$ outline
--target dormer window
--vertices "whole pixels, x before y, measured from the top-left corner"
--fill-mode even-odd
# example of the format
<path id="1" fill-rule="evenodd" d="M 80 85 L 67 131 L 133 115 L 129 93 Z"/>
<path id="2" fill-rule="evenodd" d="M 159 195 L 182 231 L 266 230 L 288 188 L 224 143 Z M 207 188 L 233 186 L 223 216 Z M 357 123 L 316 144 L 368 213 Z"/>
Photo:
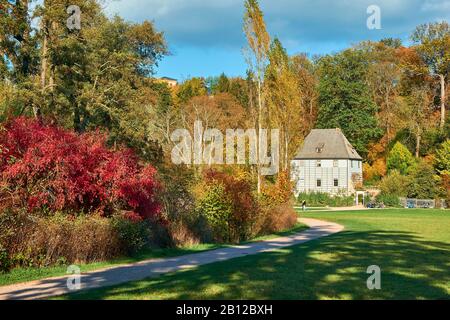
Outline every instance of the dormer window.
<path id="1" fill-rule="evenodd" d="M 325 145 L 324 143 L 320 144 L 316 147 L 316 153 L 322 153 Z"/>

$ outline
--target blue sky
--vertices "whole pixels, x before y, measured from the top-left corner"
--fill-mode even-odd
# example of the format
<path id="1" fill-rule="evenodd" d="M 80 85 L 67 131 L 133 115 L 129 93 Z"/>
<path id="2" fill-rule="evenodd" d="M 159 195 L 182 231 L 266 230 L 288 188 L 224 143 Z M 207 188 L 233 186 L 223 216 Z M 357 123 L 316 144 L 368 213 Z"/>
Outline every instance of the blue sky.
<path id="1" fill-rule="evenodd" d="M 377 40 L 387 37 L 396 37 L 406 41 L 416 25 L 423 23 L 441 20 L 450 21 L 450 0 L 260 0 L 261 7 L 264 12 L 268 30 L 272 37 L 277 36 L 290 53 L 325 54 L 335 52 L 363 40 Z M 157 76 L 167 76 L 182 80 L 192 76 L 205 76 L 217 75 L 223 72 L 232 76 L 245 75 L 246 65 L 242 53 L 245 43 L 245 38 L 242 30 L 243 0 L 108 0 L 105 5 L 108 14 L 117 14 L 128 20 L 138 22 L 145 20 L 154 21 L 158 29 L 164 32 L 172 54 L 161 62 L 158 69 Z M 368 16 L 367 9 L 371 5 L 380 6 L 382 26 L 381 30 L 369 30 L 366 25 Z"/>

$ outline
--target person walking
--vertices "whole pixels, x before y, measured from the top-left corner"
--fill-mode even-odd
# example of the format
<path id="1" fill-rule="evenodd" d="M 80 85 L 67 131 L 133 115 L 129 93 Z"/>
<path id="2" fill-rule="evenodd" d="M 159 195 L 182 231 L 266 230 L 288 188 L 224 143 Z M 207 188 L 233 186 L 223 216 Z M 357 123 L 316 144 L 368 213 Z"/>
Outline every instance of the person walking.
<path id="1" fill-rule="evenodd" d="M 302 209 L 304 213 L 306 210 L 306 208 L 307 204 L 305 199 L 302 203 Z"/>

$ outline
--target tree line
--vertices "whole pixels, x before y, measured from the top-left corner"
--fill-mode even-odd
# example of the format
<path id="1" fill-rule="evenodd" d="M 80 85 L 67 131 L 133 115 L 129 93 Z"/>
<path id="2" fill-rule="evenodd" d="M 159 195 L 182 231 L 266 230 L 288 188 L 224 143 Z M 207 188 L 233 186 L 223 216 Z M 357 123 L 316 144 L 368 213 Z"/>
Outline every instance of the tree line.
<path id="1" fill-rule="evenodd" d="M 369 180 L 387 175 L 387 156 L 396 142 L 401 142 L 418 158 L 433 157 L 449 136 L 447 106 L 450 65 L 450 25 L 446 22 L 435 22 L 421 25 L 411 32 L 411 45 L 407 46 L 398 39 L 384 39 L 376 42 L 364 41 L 338 53 L 312 57 L 305 53 L 289 55 L 279 38 L 272 38 L 267 29 L 263 13 L 257 0 L 247 0 L 244 4 L 243 31 L 248 44 L 244 52 L 248 67 L 247 76 L 230 78 L 223 74 L 216 77 L 191 78 L 172 88 L 154 78 L 154 73 L 159 61 L 170 52 L 163 33 L 157 30 L 152 22 L 130 23 L 117 16 L 109 18 L 104 14 L 100 3 L 95 0 L 73 0 L 69 4 L 79 6 L 83 14 L 81 30 L 69 30 L 66 25 L 68 2 L 63 0 L 46 0 L 39 6 L 31 7 L 32 1 L 0 0 L 0 79 L 0 119 L 21 115 L 43 118 L 80 133 L 100 127 L 108 132 L 110 145 L 124 144 L 135 149 L 142 159 L 159 165 L 168 162 L 173 144 L 170 140 L 170 132 L 179 127 L 192 128 L 195 120 L 202 120 L 208 127 L 222 129 L 244 127 L 281 129 L 281 169 L 289 172 L 289 164 L 305 137 L 312 128 L 341 128 L 350 141 L 364 158 Z M 264 182 L 259 165 L 247 169 L 254 175 L 259 193 Z"/>

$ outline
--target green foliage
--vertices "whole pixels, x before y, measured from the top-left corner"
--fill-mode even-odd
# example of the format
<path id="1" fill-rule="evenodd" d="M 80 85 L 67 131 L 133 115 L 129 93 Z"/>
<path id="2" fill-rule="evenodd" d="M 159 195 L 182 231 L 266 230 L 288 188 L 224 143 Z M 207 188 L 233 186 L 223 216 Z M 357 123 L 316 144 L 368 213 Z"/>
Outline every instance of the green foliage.
<path id="1" fill-rule="evenodd" d="M 376 197 L 376 198 L 377 203 L 383 203 L 385 206 L 390 207 L 401 207 L 401 205 L 400 200 L 398 196 L 394 194 L 388 194 L 382 193 Z"/>
<path id="2" fill-rule="evenodd" d="M 381 40 L 380 39 L 380 44 L 381 43 L 390 48 L 394 48 L 397 49 L 401 47 L 402 45 L 402 40 L 398 38 L 385 38 Z"/>
<path id="3" fill-rule="evenodd" d="M 204 197 L 200 199 L 197 209 L 201 216 L 205 218 L 213 234 L 216 241 L 223 242 L 230 242 L 231 238 L 230 231 L 230 221 L 233 210 L 233 205 L 231 201 L 225 197 L 225 186 L 218 184 L 210 186 Z"/>
<path id="4" fill-rule="evenodd" d="M 427 24 L 419 25 L 411 36 L 411 40 L 418 45 L 417 50 L 422 59 L 429 67 L 433 74 L 448 74 L 449 70 L 448 66 L 450 63 L 450 26 L 448 22 L 444 21 L 442 22 L 436 22 Z"/>
<path id="5" fill-rule="evenodd" d="M 229 93 L 230 91 L 230 84 L 231 86 L 230 80 L 223 72 L 218 78 L 216 83 L 215 84 L 212 88 L 212 94 L 223 93 Z"/>
<path id="6" fill-rule="evenodd" d="M 350 206 L 354 204 L 355 200 L 353 196 L 348 196 L 340 195 L 332 196 L 328 193 L 316 192 L 310 193 L 300 193 L 297 198 L 297 205 L 301 205 L 305 200 L 308 207 L 323 207 L 327 206 L 332 207 L 343 207 Z"/>
<path id="7" fill-rule="evenodd" d="M 71 4 L 80 6 L 83 14 L 82 30 L 72 32 L 61 22 L 67 19 L 67 2 L 60 0 L 54 0 L 37 6 L 34 11 L 24 7 L 27 2 L 19 2 L 7 6 L 23 6 L 20 16 L 15 14 L 5 18 L 0 13 L 0 38 L 18 42 L 13 51 L 7 51 L 5 56 L 12 64 L 14 72 L 20 69 L 24 71 L 20 77 L 8 75 L 8 79 L 12 81 L 13 86 L 6 88 L 6 101 L 3 101 L 4 88 L 0 88 L 0 117 L 21 114 L 35 114 L 50 118 L 59 124 L 82 132 L 95 128 L 104 128 L 110 131 L 111 144 L 123 143 L 132 148 L 148 161 L 159 162 L 161 157 L 160 145 L 154 140 L 149 119 L 155 119 L 153 111 L 156 104 L 159 109 L 165 109 L 167 95 L 158 100 L 159 92 L 151 87 L 150 77 L 159 60 L 168 53 L 163 34 L 155 29 L 153 24 L 147 21 L 137 24 L 127 22 L 118 17 L 108 18 L 102 11 L 99 1 L 93 0 L 74 0 Z M 23 17 L 29 12 L 29 17 L 34 16 L 40 19 L 41 27 L 35 32 L 31 32 L 30 20 Z M 2 52 L 9 45 L 1 40 L 0 47 Z M 6 110 L 2 110 L 7 102 Z M 20 37 L 14 41 L 14 36 Z M 46 43 L 45 49 L 43 43 L 45 39 Z M 26 71 L 22 66 L 28 66 Z M 15 24 L 22 24 L 20 28 Z"/>
<path id="8" fill-rule="evenodd" d="M 123 217 L 123 216 L 118 215 L 113 217 L 111 221 L 113 228 L 117 233 L 122 247 L 122 251 L 128 255 L 132 255 L 138 253 L 148 245 L 151 234 L 150 233 L 150 227 L 148 222 L 142 221 L 132 221 Z"/>
<path id="9" fill-rule="evenodd" d="M 441 174 L 450 174 L 450 139 L 447 139 L 436 152 L 435 161 L 435 166 L 437 171 Z"/>
<path id="10" fill-rule="evenodd" d="M 435 172 L 432 166 L 424 161 L 421 161 L 417 167 L 410 172 L 411 182 L 408 187 L 408 198 L 429 199 L 434 199 L 440 194 L 438 186 L 439 182 L 439 177 L 437 177 Z"/>
<path id="11" fill-rule="evenodd" d="M 408 177 L 400 174 L 400 172 L 394 169 L 389 175 L 383 178 L 379 186 L 382 194 L 387 196 L 406 197 L 408 194 L 408 188 L 412 180 Z"/>
<path id="12" fill-rule="evenodd" d="M 346 136 L 359 153 L 367 155 L 369 143 L 374 141 L 379 138 L 382 132 L 377 123 L 376 114 L 378 109 L 372 98 L 366 79 L 368 70 L 368 60 L 363 51 L 350 49 L 333 56 L 325 56 L 318 61 L 318 68 L 320 77 L 319 88 L 319 106 L 318 117 L 316 127 L 325 129 L 328 128 L 341 128 Z"/>
<path id="13" fill-rule="evenodd" d="M 279 201 L 285 197 L 283 188 L 273 187 L 278 191 L 273 194 L 274 203 L 269 206 L 264 206 L 264 202 L 257 198 L 254 192 L 252 182 L 246 175 L 239 174 L 239 172 L 229 173 L 221 172 L 214 170 L 207 170 L 204 175 L 201 182 L 196 186 L 195 191 L 197 202 L 196 212 L 205 219 L 212 233 L 214 240 L 218 242 L 231 242 L 235 243 L 247 240 L 254 236 L 260 235 L 271 228 L 264 226 L 265 222 L 274 225 L 285 225 L 292 227 L 289 223 L 289 212 L 283 212 L 283 221 L 272 224 L 273 220 L 268 217 L 276 212 L 274 209 Z M 290 205 L 285 202 L 281 205 Z"/>
<path id="14" fill-rule="evenodd" d="M 10 261 L 9 255 L 5 248 L 4 249 L 1 243 L 0 244 L 0 273 L 4 273 L 9 272 L 12 266 L 11 259 Z"/>
<path id="15" fill-rule="evenodd" d="M 206 84 L 205 79 L 201 78 L 192 78 L 188 80 L 187 80 L 180 85 L 178 89 L 177 97 L 178 97 L 180 103 L 186 103 L 191 99 L 194 97 L 207 95 L 208 92 Z"/>
<path id="16" fill-rule="evenodd" d="M 28 11 L 31 10 L 31 1 L 6 1 L 2 0 L 0 7 L 0 71 L 1 81 L 5 75 L 12 81 L 22 81 L 31 75 L 36 73 L 38 68 L 38 46 L 37 41 L 38 35 L 35 33 L 31 24 L 31 18 Z M 12 67 L 6 67 L 7 65 Z"/>
<path id="17" fill-rule="evenodd" d="M 397 170 L 403 175 L 408 173 L 414 166 L 416 162 L 411 152 L 403 145 L 399 142 L 397 142 L 392 149 L 389 154 L 387 160 L 387 167 L 389 171 Z"/>

